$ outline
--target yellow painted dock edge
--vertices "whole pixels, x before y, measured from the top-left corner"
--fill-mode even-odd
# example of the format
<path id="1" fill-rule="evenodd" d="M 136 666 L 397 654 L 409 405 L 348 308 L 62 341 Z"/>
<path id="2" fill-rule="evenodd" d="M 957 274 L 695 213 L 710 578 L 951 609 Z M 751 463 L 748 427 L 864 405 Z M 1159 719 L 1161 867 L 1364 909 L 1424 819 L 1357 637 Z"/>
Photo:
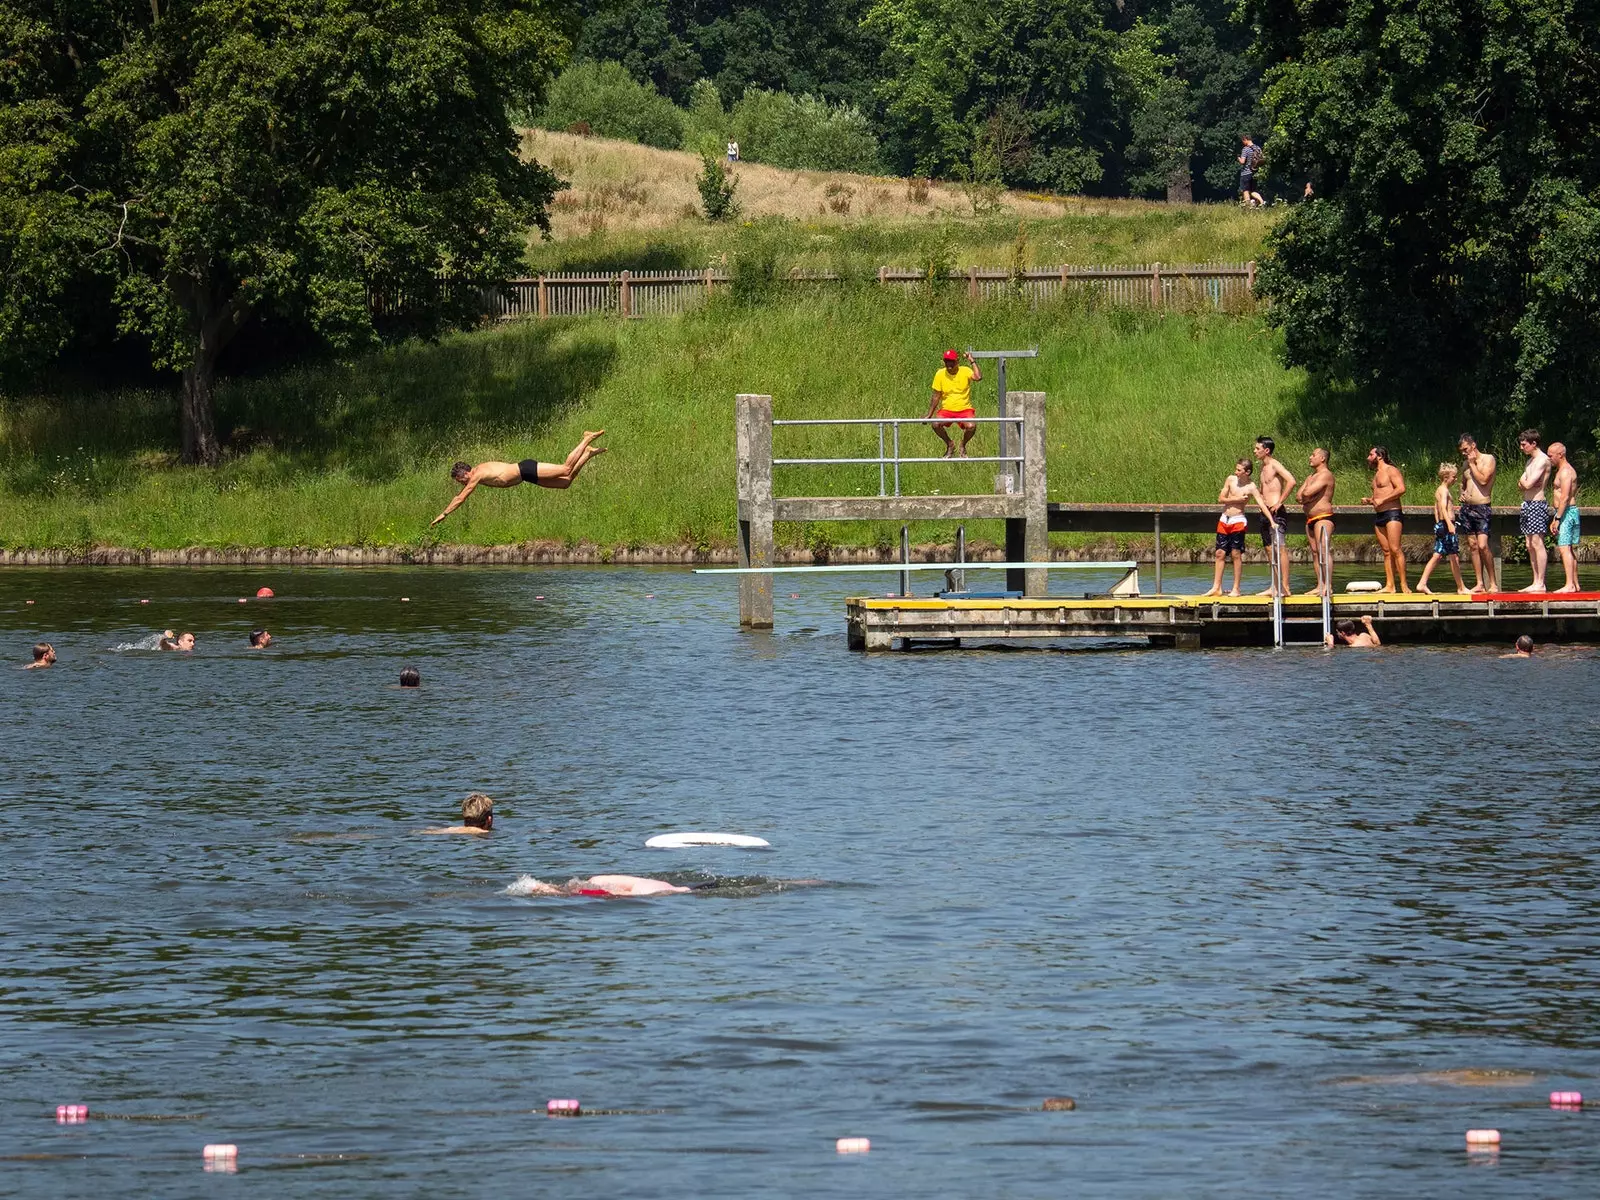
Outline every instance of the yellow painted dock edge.
<path id="1" fill-rule="evenodd" d="M 859 605 L 871 610 L 967 611 L 1005 609 L 1021 610 L 1102 609 L 1110 607 L 1133 609 L 1200 608 L 1216 605 L 1231 607 L 1255 605 L 1270 607 L 1272 598 L 1265 596 L 1214 596 L 1185 595 L 1158 597 L 1130 597 L 1110 596 L 1094 599 L 1044 598 L 952 599 L 884 597 L 855 597 L 847 600 L 848 605 Z M 1428 605 L 1435 603 L 1484 603 L 1484 597 L 1455 593 L 1416 594 L 1363 592 L 1335 594 L 1331 599 L 1335 609 L 1344 604 L 1367 608 L 1381 601 L 1385 606 Z M 1321 608 L 1321 597 L 1296 595 L 1284 599 L 1284 608 Z"/>

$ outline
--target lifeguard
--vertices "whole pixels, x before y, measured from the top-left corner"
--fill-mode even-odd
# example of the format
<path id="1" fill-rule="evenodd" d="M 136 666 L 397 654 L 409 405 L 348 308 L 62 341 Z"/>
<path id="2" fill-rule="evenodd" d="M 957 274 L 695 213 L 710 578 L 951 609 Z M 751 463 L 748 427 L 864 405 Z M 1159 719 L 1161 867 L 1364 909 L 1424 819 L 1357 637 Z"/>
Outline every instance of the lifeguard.
<path id="1" fill-rule="evenodd" d="M 952 348 L 943 353 L 944 366 L 935 373 L 932 383 L 932 392 L 928 416 L 931 420 L 937 415 L 940 420 L 931 427 L 946 444 L 945 457 L 966 457 L 966 447 L 976 432 L 975 413 L 971 398 L 971 384 L 982 380 L 981 372 L 970 352 L 965 355 L 968 365 L 960 365 L 960 355 Z M 959 425 L 964 434 L 958 451 L 947 432 L 951 424 Z"/>

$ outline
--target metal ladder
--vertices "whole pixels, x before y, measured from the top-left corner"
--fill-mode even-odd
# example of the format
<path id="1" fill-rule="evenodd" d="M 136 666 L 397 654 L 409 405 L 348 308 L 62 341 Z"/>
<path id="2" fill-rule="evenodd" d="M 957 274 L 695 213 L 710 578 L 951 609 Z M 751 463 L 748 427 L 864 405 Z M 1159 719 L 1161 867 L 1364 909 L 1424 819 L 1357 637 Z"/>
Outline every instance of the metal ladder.
<path id="1" fill-rule="evenodd" d="M 1283 531 L 1274 525 L 1274 535 L 1269 558 L 1271 574 L 1273 646 L 1278 649 L 1284 646 L 1283 592 L 1279 588 L 1279 565 L 1286 550 Z M 1324 539 L 1319 536 L 1315 545 L 1315 553 L 1322 559 L 1323 577 L 1329 584 L 1327 591 L 1321 598 L 1321 620 L 1324 645 L 1332 631 L 1331 584 L 1332 573 L 1331 550 L 1331 539 Z"/>

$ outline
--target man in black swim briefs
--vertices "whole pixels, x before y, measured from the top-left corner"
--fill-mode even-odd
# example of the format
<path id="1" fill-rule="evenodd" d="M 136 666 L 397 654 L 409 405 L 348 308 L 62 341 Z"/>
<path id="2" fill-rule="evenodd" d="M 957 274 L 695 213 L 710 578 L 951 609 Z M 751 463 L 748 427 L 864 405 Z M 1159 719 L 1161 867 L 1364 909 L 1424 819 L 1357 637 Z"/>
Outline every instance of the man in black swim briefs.
<path id="1" fill-rule="evenodd" d="M 1461 474 L 1461 493 L 1457 516 L 1457 533 L 1468 545 L 1475 577 L 1471 591 L 1476 593 L 1494 590 L 1500 585 L 1495 577 L 1493 559 L 1489 546 L 1492 517 L 1491 501 L 1497 468 L 1496 456 L 1480 451 L 1473 435 L 1463 432 L 1458 439 L 1458 447 L 1463 457 L 1465 469 Z"/>
<path id="2" fill-rule="evenodd" d="M 457 508 L 480 486 L 507 488 L 526 482 L 549 488 L 562 489 L 568 488 L 586 463 L 606 449 L 591 444 L 606 431 L 587 431 L 561 465 L 543 463 L 533 459 L 525 459 L 517 463 L 487 461 L 474 466 L 463 461 L 456 462 L 451 469 L 451 479 L 464 486 L 441 514 L 432 521 L 430 525 L 438 525 Z"/>
<path id="3" fill-rule="evenodd" d="M 1402 547 L 1403 515 L 1401 500 L 1406 490 L 1404 478 L 1392 461 L 1386 448 L 1380 445 L 1371 448 L 1367 457 L 1368 465 L 1374 469 L 1372 494 L 1362 499 L 1374 509 L 1374 533 L 1384 557 L 1385 571 L 1384 592 L 1394 593 L 1397 578 L 1400 592 L 1407 594 L 1411 592 L 1406 576 L 1406 566 Z"/>
<path id="4" fill-rule="evenodd" d="M 1286 501 L 1296 486 L 1297 480 L 1275 456 L 1275 440 L 1263 434 L 1254 441 L 1253 454 L 1260 466 L 1258 487 L 1271 516 L 1262 515 L 1259 530 L 1264 548 L 1270 549 L 1275 541 L 1283 552 L 1278 561 L 1278 574 L 1264 594 L 1289 595 L 1290 565 L 1284 542 L 1287 535 L 1288 522 L 1285 507 Z"/>

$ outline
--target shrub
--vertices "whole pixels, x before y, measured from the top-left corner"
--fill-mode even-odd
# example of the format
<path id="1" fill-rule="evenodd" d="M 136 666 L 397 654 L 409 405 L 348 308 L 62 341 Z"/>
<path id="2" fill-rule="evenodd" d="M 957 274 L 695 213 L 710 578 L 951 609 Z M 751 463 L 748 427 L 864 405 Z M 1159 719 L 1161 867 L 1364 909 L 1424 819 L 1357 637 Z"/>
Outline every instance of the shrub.
<path id="1" fill-rule="evenodd" d="M 690 88 L 687 109 L 684 114 L 684 130 L 681 148 L 688 151 L 719 156 L 723 154 L 730 136 L 730 123 L 717 88 L 710 80 L 701 79 Z"/>
<path id="2" fill-rule="evenodd" d="M 741 157 L 775 166 L 817 170 L 875 173 L 879 172 L 878 143 L 864 115 L 854 107 L 831 105 L 818 98 L 750 88 L 734 108 L 728 119 L 732 137 L 740 143 Z"/>
<path id="3" fill-rule="evenodd" d="M 637 81 L 618 63 L 579 62 L 568 68 L 552 83 L 549 98 L 536 122 L 543 128 L 559 131 L 585 125 L 594 135 L 632 141 L 665 149 L 677 149 L 683 140 L 683 113 L 651 86 Z"/>
<path id="4" fill-rule="evenodd" d="M 702 169 L 697 184 L 706 220 L 717 222 L 727 221 L 736 217 L 741 209 L 736 196 L 738 179 L 730 175 L 721 161 L 710 153 L 701 153 Z"/>

